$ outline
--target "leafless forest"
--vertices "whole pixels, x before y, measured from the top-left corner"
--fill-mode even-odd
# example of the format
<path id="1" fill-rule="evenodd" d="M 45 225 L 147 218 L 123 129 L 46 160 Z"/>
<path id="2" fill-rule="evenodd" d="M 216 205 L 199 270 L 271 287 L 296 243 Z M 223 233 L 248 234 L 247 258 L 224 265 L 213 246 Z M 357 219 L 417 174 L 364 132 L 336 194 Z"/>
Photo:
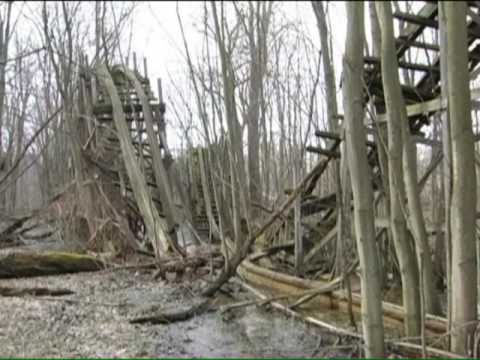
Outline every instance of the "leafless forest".
<path id="1" fill-rule="evenodd" d="M 289 2 L 197 1 L 194 21 L 186 15 L 181 3 L 95 1 L 33 2 L 0 1 L 0 356 L 149 356 L 230 357 L 248 356 L 293 357 L 476 357 L 480 355 L 478 304 L 480 242 L 477 223 L 477 169 L 480 165 L 479 141 L 480 3 L 472 1 L 412 1 L 298 2 L 306 17 L 291 17 Z M 181 74 L 151 72 L 164 65 L 134 49 L 135 28 L 152 9 L 175 11 L 168 30 L 175 34 Z M 165 39 L 154 39 L 159 53 L 171 51 Z M 304 29 L 314 23 L 314 37 Z"/>

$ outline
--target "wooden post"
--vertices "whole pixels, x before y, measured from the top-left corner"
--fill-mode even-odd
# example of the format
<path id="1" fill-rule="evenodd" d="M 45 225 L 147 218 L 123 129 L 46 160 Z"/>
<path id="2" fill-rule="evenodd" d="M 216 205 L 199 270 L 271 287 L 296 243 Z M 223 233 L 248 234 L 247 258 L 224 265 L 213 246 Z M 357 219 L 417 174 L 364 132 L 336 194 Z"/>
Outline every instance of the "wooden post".
<path id="1" fill-rule="evenodd" d="M 133 52 L 133 59 L 134 71 L 136 72 L 138 71 L 137 60 L 136 52 Z"/>
<path id="2" fill-rule="evenodd" d="M 147 80 L 148 78 L 147 64 L 147 60 L 145 56 L 143 59 L 144 72 L 144 76 Z"/>

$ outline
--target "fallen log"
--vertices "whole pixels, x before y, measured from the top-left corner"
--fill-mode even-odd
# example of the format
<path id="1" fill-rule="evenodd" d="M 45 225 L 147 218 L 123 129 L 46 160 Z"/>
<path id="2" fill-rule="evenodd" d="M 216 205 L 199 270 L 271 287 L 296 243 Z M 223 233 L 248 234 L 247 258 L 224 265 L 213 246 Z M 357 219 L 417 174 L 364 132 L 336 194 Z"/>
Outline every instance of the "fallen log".
<path id="1" fill-rule="evenodd" d="M 293 309 L 298 306 L 305 301 L 318 295 L 322 293 L 332 292 L 331 291 L 339 286 L 342 279 L 341 277 L 336 279 L 330 283 L 326 284 L 321 288 L 308 290 L 294 294 L 286 294 L 273 296 L 269 298 L 262 300 L 249 300 L 223 306 L 220 310 L 221 313 L 224 313 L 230 310 L 254 305 L 257 306 L 264 306 L 274 301 L 282 300 L 286 300 L 290 298 L 296 298 L 300 297 L 300 299 L 288 308 Z"/>
<path id="2" fill-rule="evenodd" d="M 0 287 L 0 296 L 7 297 L 12 297 L 35 296 L 61 296 L 74 294 L 74 292 L 68 289 L 52 289 L 41 287 L 29 287 L 25 288 L 11 287 Z"/>
<path id="3" fill-rule="evenodd" d="M 332 332 L 353 338 L 362 340 L 363 338 L 361 334 L 335 326 L 316 318 L 313 316 L 305 315 L 298 311 L 293 310 L 279 302 L 273 301 L 271 303 L 272 307 L 287 314 L 328 330 Z M 403 351 L 413 355 L 418 355 L 422 353 L 422 347 L 419 345 L 401 341 L 390 340 L 386 340 L 386 342 L 390 348 Z M 460 358 L 460 356 L 456 354 L 429 346 L 425 348 L 427 356 L 446 358 Z M 240 282 L 241 286 L 251 292 L 261 300 L 268 300 L 269 297 L 256 288 L 242 282 Z"/>
<path id="4" fill-rule="evenodd" d="M 223 258 L 218 257 L 211 259 L 204 257 L 190 257 L 176 260 L 166 261 L 168 262 L 158 264 L 158 269 L 154 275 L 154 279 L 160 278 L 165 279 L 166 273 L 169 272 L 182 273 L 187 269 L 185 268 L 190 268 L 194 270 L 200 267 L 207 265 L 211 260 L 215 268 L 220 268 L 224 264 Z"/>
<path id="5" fill-rule="evenodd" d="M 211 310 L 216 310 L 212 308 L 215 302 L 216 301 L 210 298 L 203 301 L 199 304 L 184 310 L 173 312 L 159 313 L 147 316 L 138 317 L 130 320 L 129 323 L 134 324 L 167 324 L 181 321 L 185 321 Z"/>
<path id="6" fill-rule="evenodd" d="M 34 216 L 30 214 L 28 215 L 13 219 L 13 223 L 8 226 L 0 232 L 0 241 L 5 241 L 5 239 L 7 239 L 14 233 L 19 229 L 22 228 L 25 223 L 33 217 Z"/>
<path id="7" fill-rule="evenodd" d="M 295 294 L 299 292 L 324 286 L 328 282 L 316 280 L 310 280 L 304 279 L 267 269 L 257 265 L 247 259 L 238 267 L 237 272 L 241 278 L 254 286 L 272 291 L 276 294 Z M 302 305 L 302 309 L 318 310 L 319 308 L 332 309 L 345 312 L 348 312 L 348 301 L 345 292 L 341 290 L 335 290 L 328 293 L 322 293 L 317 296 L 308 303 Z M 385 324 L 393 328 L 403 324 L 405 313 L 404 308 L 395 304 L 383 302 L 383 311 Z M 447 326 L 446 319 L 438 316 L 427 314 L 426 319 L 425 327 L 428 334 L 437 335 L 445 334 L 447 330 Z M 361 303 L 361 294 L 357 293 L 352 293 L 352 303 L 354 312 L 360 315 Z M 254 253 L 251 257 L 255 257 Z"/>
<path id="8" fill-rule="evenodd" d="M 0 257 L 0 278 L 14 278 L 53 275 L 91 271 L 95 271 L 103 269 L 105 265 L 103 261 L 93 256 L 83 254 L 63 252 L 47 252 L 43 253 L 20 252 L 13 253 Z"/>

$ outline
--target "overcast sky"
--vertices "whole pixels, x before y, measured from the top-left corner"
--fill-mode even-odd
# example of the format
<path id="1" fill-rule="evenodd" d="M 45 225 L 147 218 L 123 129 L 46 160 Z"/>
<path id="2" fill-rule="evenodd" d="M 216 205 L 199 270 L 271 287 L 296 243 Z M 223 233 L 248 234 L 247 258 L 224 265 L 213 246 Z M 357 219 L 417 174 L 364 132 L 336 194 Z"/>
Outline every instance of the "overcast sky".
<path id="1" fill-rule="evenodd" d="M 140 2 L 135 16 L 134 31 L 134 49 L 140 57 L 146 56 L 148 60 L 149 74 L 151 78 L 166 77 L 167 70 L 172 74 L 184 75 L 185 71 L 185 63 L 182 56 L 183 46 L 176 10 L 177 1 L 163 1 L 159 2 Z M 178 5 L 189 46 L 191 51 L 195 51 L 195 46 L 201 44 L 202 38 L 195 26 L 202 23 L 203 1 L 181 1 Z M 298 20 L 303 23 L 314 43 L 320 48 L 316 22 L 310 2 L 285 1 L 280 4 L 285 16 L 292 20 Z M 335 59 L 340 60 L 343 51 L 346 23 L 344 5 L 340 2 L 331 2 L 329 6 L 331 13 L 333 32 Z"/>

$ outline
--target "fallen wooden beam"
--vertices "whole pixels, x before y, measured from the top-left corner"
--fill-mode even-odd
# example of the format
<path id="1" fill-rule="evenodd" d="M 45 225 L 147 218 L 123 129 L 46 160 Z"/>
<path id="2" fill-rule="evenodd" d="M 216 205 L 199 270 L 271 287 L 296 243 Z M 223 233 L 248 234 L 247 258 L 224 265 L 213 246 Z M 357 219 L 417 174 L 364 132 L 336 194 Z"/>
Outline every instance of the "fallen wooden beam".
<path id="1" fill-rule="evenodd" d="M 336 159 L 340 158 L 340 153 L 337 151 L 331 151 L 320 147 L 312 146 L 311 147 L 310 145 L 305 148 L 307 152 L 310 152 L 329 157 L 336 158 Z"/>
<path id="2" fill-rule="evenodd" d="M 334 333 L 350 337 L 356 339 L 362 340 L 363 338 L 361 334 L 327 323 L 312 315 L 305 314 L 301 311 L 296 311 L 291 309 L 287 306 L 277 301 L 271 301 L 271 306 L 276 309 L 294 317 L 301 319 L 309 323 L 328 330 Z M 404 356 L 406 352 L 413 355 L 423 354 L 421 345 L 411 343 L 404 341 L 391 340 L 387 339 L 386 342 L 390 348 L 401 351 L 402 351 Z M 426 346 L 426 355 L 434 357 L 447 358 L 462 358 L 461 356 L 447 351 L 429 346 Z M 270 298 L 258 289 L 243 282 L 240 282 L 240 285 L 252 293 L 261 300 L 268 301 Z"/>
<path id="3" fill-rule="evenodd" d="M 74 294 L 74 292 L 68 289 L 51 289 L 43 287 L 29 287 L 25 288 L 13 287 L 0 287 L 0 296 L 7 297 L 12 297 L 35 296 L 61 296 Z"/>
<path id="4" fill-rule="evenodd" d="M 262 289 L 267 289 L 275 294 L 282 294 L 296 293 L 311 289 L 324 287 L 327 282 L 316 280 L 309 280 L 270 270 L 257 265 L 247 259 L 240 266 L 237 271 L 240 277 L 249 283 Z M 319 311 L 323 308 L 337 309 L 338 311 L 347 312 L 349 307 L 347 298 L 343 290 L 337 290 L 327 294 L 321 294 L 307 304 L 301 306 L 302 308 Z M 383 312 L 385 324 L 392 327 L 401 327 L 405 316 L 405 311 L 403 307 L 392 303 L 383 302 Z M 426 333 L 433 335 L 445 334 L 447 330 L 447 323 L 446 319 L 438 316 L 427 314 L 425 324 Z M 354 292 L 352 296 L 353 311 L 359 315 L 361 311 L 361 294 Z"/>
<path id="5" fill-rule="evenodd" d="M 83 254 L 63 252 L 55 252 L 35 253 L 20 252 L 13 253 L 0 257 L 0 278 L 16 278 L 41 276 L 92 271 L 97 271 L 105 268 L 104 262 L 93 256 Z"/>
<path id="6" fill-rule="evenodd" d="M 173 312 L 166 312 L 158 313 L 151 315 L 143 316 L 134 318 L 128 321 L 131 324 L 167 324 L 175 322 L 184 321 L 188 320 L 194 317 L 202 314 L 210 310 L 214 310 L 213 307 L 215 300 L 210 298 L 203 301 L 199 304 L 193 306 L 187 309 Z"/>
<path id="7" fill-rule="evenodd" d="M 340 135 L 336 133 L 327 131 L 317 130 L 315 132 L 315 136 L 319 137 L 326 138 L 333 140 L 341 141 L 342 140 Z M 343 115 L 337 114 L 337 117 L 339 117 L 343 118 Z"/>

